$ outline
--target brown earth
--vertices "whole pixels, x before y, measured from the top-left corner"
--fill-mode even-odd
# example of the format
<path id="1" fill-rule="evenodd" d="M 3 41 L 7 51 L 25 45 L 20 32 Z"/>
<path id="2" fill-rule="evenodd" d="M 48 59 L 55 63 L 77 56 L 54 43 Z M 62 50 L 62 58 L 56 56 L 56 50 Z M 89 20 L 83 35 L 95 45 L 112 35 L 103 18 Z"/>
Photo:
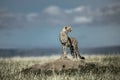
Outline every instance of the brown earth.
<path id="1" fill-rule="evenodd" d="M 43 71 L 41 72 L 45 71 L 44 72 L 50 71 L 54 71 L 52 70 L 57 71 L 70 70 L 77 70 L 84 67 L 91 66 L 95 66 L 95 64 L 91 63 L 85 63 L 85 60 L 74 61 L 68 58 L 60 58 L 52 62 L 41 64 L 37 64 L 33 65 L 29 68 L 23 70 L 21 71 L 26 73 L 31 72 L 36 72 L 34 73 L 38 72 L 36 73 Z"/>

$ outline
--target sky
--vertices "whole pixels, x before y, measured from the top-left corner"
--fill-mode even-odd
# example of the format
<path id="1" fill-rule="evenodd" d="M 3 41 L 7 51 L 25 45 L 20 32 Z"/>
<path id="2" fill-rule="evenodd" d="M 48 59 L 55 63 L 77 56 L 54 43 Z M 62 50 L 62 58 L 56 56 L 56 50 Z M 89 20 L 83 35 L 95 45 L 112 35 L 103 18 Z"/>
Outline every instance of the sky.
<path id="1" fill-rule="evenodd" d="M 69 36 L 74 37 L 78 40 L 78 44 L 80 48 L 97 47 L 112 46 L 116 46 L 120 45 L 120 0 L 0 0 L 0 48 L 52 48 L 61 47 L 61 45 L 59 41 L 59 33 L 62 28 L 66 25 L 71 25 L 73 30 L 72 31 L 69 35 Z"/>

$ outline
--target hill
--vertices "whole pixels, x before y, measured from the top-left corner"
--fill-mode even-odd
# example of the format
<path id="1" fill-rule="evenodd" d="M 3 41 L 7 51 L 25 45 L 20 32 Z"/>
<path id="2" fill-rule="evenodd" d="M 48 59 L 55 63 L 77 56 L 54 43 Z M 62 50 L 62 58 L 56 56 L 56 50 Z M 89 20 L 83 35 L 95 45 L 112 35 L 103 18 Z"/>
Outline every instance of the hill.
<path id="1" fill-rule="evenodd" d="M 29 57 L 30 56 L 47 56 L 55 54 L 56 55 L 60 55 L 62 51 L 61 52 L 61 48 L 57 49 L 59 48 L 36 48 L 32 49 L 0 49 L 0 57 L 8 57 L 21 56 L 21 57 L 25 56 Z M 120 46 L 108 46 L 110 47 L 105 47 L 91 48 L 81 48 L 80 50 L 81 54 L 89 54 L 87 55 L 92 54 L 119 54 L 120 52 Z"/>

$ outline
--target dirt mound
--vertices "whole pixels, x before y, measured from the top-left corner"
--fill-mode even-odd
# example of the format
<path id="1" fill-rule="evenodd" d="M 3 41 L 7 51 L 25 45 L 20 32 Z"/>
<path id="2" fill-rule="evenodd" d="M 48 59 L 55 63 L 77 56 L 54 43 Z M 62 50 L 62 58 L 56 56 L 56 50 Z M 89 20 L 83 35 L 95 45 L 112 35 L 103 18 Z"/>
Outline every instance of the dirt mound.
<path id="1" fill-rule="evenodd" d="M 29 72 L 36 72 L 34 73 L 38 72 L 36 73 L 43 71 L 41 72 L 45 71 L 43 72 L 54 71 L 52 70 L 57 71 L 70 70 L 77 70 L 81 68 L 82 67 L 86 67 L 92 65 L 90 66 L 94 66 L 94 64 L 90 64 L 86 63 L 83 61 L 84 62 L 80 61 L 74 61 L 68 58 L 62 58 L 58 59 L 52 62 L 41 64 L 36 64 L 32 66 L 29 68 L 23 70 L 22 72 L 28 73 Z"/>

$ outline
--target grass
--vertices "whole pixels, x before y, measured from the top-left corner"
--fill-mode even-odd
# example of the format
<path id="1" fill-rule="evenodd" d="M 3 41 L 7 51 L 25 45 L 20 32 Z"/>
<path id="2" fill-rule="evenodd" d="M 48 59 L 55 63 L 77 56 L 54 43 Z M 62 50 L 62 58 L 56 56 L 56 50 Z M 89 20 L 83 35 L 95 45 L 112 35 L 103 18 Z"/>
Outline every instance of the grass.
<path id="1" fill-rule="evenodd" d="M 51 75 L 43 74 L 45 73 L 37 74 L 32 73 L 26 74 L 21 73 L 22 70 L 26 68 L 28 68 L 33 65 L 37 63 L 42 64 L 44 63 L 53 61 L 59 58 L 60 56 L 38 57 L 21 57 L 5 58 L 0 58 L 0 80 L 120 80 L 120 56 L 119 54 L 117 55 L 105 55 L 107 56 L 101 55 L 86 55 L 86 60 L 82 62 L 92 62 L 96 64 L 96 66 L 92 67 L 92 66 L 85 68 L 84 67 L 79 70 L 72 72 L 71 70 L 71 74 L 67 74 L 67 72 L 64 72 L 56 74 L 53 70 L 52 73 Z"/>

